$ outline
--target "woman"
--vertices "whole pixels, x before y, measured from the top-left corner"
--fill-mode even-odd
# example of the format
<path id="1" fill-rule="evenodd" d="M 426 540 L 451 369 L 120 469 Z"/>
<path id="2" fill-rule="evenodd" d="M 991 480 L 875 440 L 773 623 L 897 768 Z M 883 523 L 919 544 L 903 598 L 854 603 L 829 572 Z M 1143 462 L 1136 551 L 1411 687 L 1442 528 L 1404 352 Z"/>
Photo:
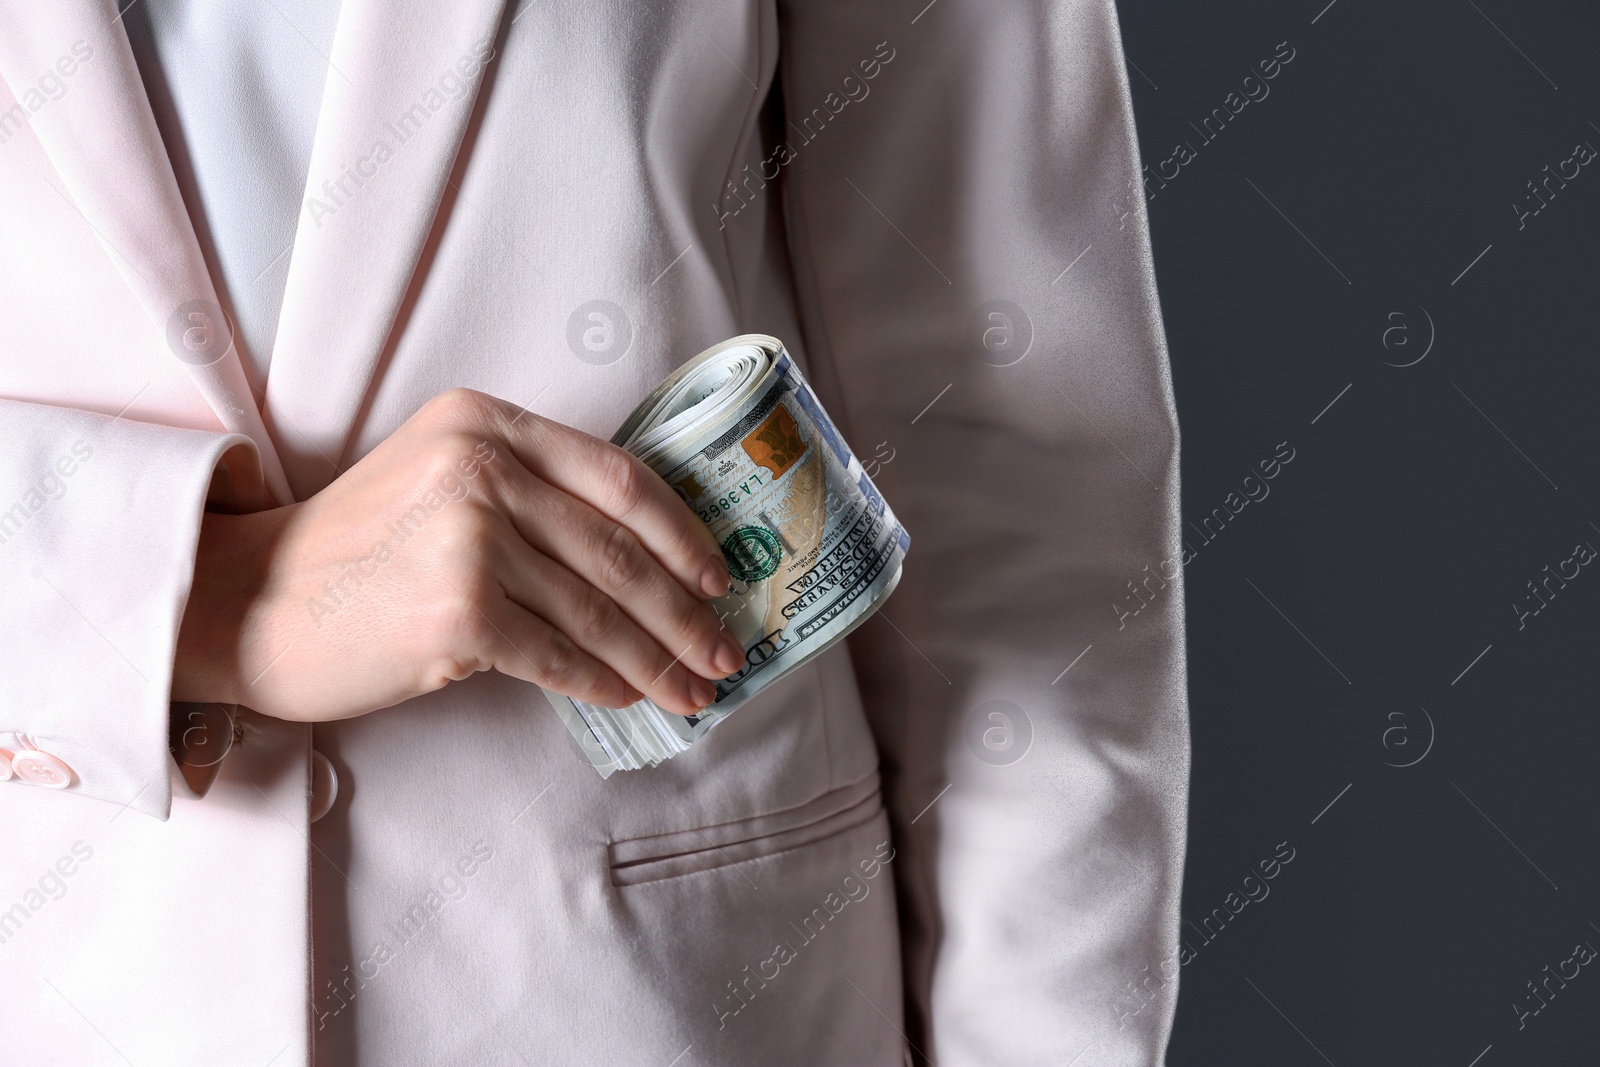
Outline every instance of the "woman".
<path id="1" fill-rule="evenodd" d="M 1177 534 L 1177 440 L 1114 8 L 1108 3 L 677 0 L 647 5 L 353 0 L 270 4 L 11 0 L 0 15 L 0 226 L 0 426 L 0 590 L 12 628 L 0 677 L 1 804 L 12 831 L 0 927 L 7 1052 L 21 1062 L 213 1064 L 572 1063 L 1159 1063 L 1171 1017 L 1187 752 Z M 754 330 L 783 338 L 916 542 L 899 589 L 878 618 L 747 705 L 689 752 L 655 769 L 597 777 L 534 684 L 610 705 L 645 696 L 684 714 L 734 665 L 706 601 L 727 579 L 713 540 L 664 484 L 604 441 L 649 388 L 709 343 Z"/>

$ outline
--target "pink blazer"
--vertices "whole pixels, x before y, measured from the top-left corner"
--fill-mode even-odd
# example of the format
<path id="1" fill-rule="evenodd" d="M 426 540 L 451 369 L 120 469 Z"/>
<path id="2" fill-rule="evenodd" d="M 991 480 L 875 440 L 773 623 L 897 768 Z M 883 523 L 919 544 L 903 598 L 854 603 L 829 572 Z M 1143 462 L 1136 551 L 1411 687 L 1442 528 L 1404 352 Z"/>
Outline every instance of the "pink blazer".
<path id="1" fill-rule="evenodd" d="M 4 1 L 0 28 L 0 695 L 0 821 L 7 829 L 0 899 L 0 1060 L 58 1064 L 557 1063 L 900 1065 L 910 1053 L 957 1064 L 1159 1064 L 1173 1011 L 1187 763 L 1175 420 L 1120 44 L 1111 0 L 683 0 L 654 4 L 407 0 L 344 0 L 267 387 L 253 396 L 111 0 Z M 916 540 L 899 590 L 882 614 L 669 765 L 600 781 L 531 686 L 489 674 L 359 720 L 313 729 L 240 711 L 238 739 L 203 798 L 186 789 L 168 752 L 169 674 L 204 505 L 254 508 L 315 494 L 440 390 L 470 385 L 605 437 L 671 368 L 712 342 L 750 330 L 784 337 Z M 313 825 L 307 801 L 313 747 L 340 773 L 338 803 Z"/>

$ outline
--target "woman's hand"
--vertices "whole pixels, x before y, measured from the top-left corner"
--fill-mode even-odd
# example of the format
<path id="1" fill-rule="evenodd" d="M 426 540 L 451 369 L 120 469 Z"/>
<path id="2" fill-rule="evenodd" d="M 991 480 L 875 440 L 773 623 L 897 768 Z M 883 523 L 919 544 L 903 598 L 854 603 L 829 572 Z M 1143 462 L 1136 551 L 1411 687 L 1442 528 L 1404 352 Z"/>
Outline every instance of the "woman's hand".
<path id="1" fill-rule="evenodd" d="M 629 453 L 589 435 L 473 390 L 442 393 L 340 478 L 306 502 L 250 515 L 205 515 L 193 588 L 181 625 L 171 693 L 174 700 L 235 702 L 279 718 L 312 722 L 351 717 L 389 706 L 490 668 L 599 705 L 623 706 L 644 696 L 682 715 L 707 706 L 714 694 L 706 679 L 725 677 L 743 665 L 745 654 L 704 599 L 727 592 L 729 572 L 711 533 L 660 478 Z"/>

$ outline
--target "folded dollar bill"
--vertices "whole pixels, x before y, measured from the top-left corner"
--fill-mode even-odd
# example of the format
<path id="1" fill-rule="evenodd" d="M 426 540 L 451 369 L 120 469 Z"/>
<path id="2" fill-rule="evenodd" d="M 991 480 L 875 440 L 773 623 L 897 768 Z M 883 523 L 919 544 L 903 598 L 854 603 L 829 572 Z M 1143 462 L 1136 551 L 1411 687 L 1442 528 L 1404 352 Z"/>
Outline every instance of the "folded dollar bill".
<path id="1" fill-rule="evenodd" d="M 910 539 L 779 340 L 754 333 L 721 342 L 682 365 L 641 402 L 611 439 L 657 472 L 707 524 L 722 547 L 732 578 L 730 592 L 711 603 L 746 651 L 744 667 L 715 683 L 716 700 L 697 715 L 677 716 L 646 699 L 621 709 L 599 707 L 545 689 L 545 694 L 601 776 L 657 764 L 684 751 L 761 690 L 839 641 L 880 607 L 898 583 Z"/>

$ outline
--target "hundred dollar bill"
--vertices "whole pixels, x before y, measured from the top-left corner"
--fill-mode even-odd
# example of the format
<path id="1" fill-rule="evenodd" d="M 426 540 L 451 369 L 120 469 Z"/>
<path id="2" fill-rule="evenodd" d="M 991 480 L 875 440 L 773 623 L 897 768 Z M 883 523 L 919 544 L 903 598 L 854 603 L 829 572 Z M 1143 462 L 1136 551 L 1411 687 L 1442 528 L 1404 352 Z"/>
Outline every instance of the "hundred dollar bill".
<path id="1" fill-rule="evenodd" d="M 765 687 L 832 646 L 877 610 L 897 586 L 910 538 L 824 410 L 783 343 L 767 335 L 742 335 L 716 345 L 681 366 L 638 405 L 611 439 L 657 472 L 705 522 L 721 545 L 732 576 L 730 592 L 711 603 L 745 650 L 745 665 L 726 679 L 714 681 L 716 699 L 698 715 L 678 716 L 645 699 L 620 710 L 596 706 L 545 689 L 547 697 L 600 775 L 652 766 L 683 752 Z"/>

